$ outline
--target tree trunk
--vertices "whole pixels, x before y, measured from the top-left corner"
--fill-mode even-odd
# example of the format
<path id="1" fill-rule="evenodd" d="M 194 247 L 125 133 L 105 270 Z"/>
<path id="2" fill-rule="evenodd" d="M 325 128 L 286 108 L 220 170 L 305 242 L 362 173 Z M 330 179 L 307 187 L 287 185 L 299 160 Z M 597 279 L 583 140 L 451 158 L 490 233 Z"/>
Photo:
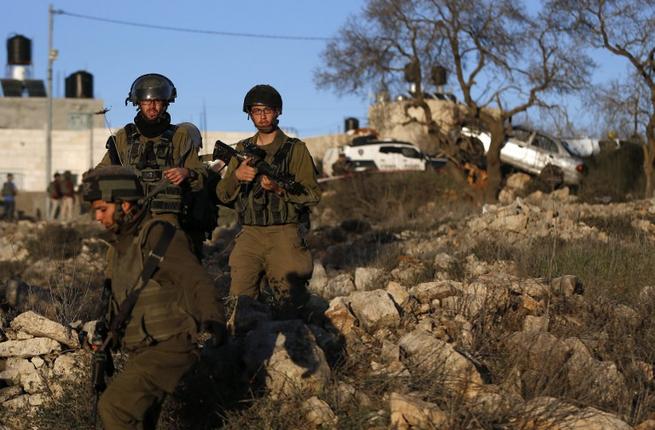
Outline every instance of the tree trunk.
<path id="1" fill-rule="evenodd" d="M 652 115 L 650 118 L 646 128 L 646 143 L 643 148 L 644 156 L 643 168 L 645 179 L 645 184 L 644 197 L 649 198 L 653 197 L 653 164 L 655 160 L 655 115 Z"/>
<path id="2" fill-rule="evenodd" d="M 492 202 L 496 200 L 502 180 L 500 157 L 500 152 L 505 142 L 506 136 L 503 118 L 495 118 L 487 123 L 487 127 L 491 134 L 491 142 L 489 150 L 487 153 L 486 158 L 488 180 L 485 192 L 485 202 Z"/>

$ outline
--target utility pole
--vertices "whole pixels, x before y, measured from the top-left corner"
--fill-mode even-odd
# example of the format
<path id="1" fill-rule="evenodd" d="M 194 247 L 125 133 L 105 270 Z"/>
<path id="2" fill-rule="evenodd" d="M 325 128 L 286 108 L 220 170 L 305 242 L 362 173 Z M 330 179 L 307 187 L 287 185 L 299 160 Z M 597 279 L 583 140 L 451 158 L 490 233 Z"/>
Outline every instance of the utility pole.
<path id="1" fill-rule="evenodd" d="M 46 133 L 46 179 L 45 184 L 47 189 L 51 179 L 52 173 L 52 139 L 53 117 L 53 64 L 59 54 L 53 46 L 54 14 L 58 12 L 53 7 L 50 3 L 48 13 L 48 59 L 47 82 L 48 87 L 47 94 L 47 110 Z M 49 206 L 50 200 L 46 197 L 46 214 L 49 214 Z"/>

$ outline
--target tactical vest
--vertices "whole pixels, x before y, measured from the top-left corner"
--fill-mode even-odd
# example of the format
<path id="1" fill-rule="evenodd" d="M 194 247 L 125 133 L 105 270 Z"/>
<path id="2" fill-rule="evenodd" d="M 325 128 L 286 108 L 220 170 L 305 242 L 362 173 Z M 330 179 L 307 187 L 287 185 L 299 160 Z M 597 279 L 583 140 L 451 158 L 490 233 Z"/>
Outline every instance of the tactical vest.
<path id="1" fill-rule="evenodd" d="M 124 333 L 122 340 L 123 346 L 129 349 L 135 347 L 151 345 L 165 340 L 180 333 L 194 333 L 196 329 L 196 323 L 185 306 L 187 300 L 184 296 L 185 289 L 180 286 L 169 283 L 161 284 L 152 277 L 139 295 Z M 141 227 L 139 234 L 132 238 L 124 254 L 119 258 L 112 251 L 110 272 L 112 280 L 113 308 L 115 313 L 119 304 L 123 302 L 137 282 L 143 270 L 144 261 L 143 250 L 149 232 L 155 223 L 163 221 L 154 218 L 145 222 Z M 175 262 L 164 259 L 160 265 L 175 264 Z M 173 242 L 170 246 L 176 246 Z"/>
<path id="2" fill-rule="evenodd" d="M 299 222 L 298 210 L 294 205 L 286 202 L 276 194 L 263 189 L 259 181 L 254 181 L 242 185 L 234 207 L 237 211 L 239 223 L 243 225 L 255 225 L 262 226 L 295 223 Z M 270 165 L 278 175 L 285 175 L 289 173 L 289 167 L 293 145 L 298 139 L 288 138 L 276 152 Z"/>
<path id="3" fill-rule="evenodd" d="M 148 140 L 144 143 L 140 141 L 140 134 L 135 124 L 130 123 L 125 126 L 127 138 L 127 164 L 137 169 L 141 174 L 141 178 L 146 195 L 161 181 L 164 170 L 175 166 L 173 158 L 173 137 L 177 129 L 176 125 L 170 125 L 157 140 Z M 182 191 L 179 186 L 171 184 L 155 195 L 150 204 L 150 210 L 154 213 L 172 213 L 179 214 L 182 209 Z"/>

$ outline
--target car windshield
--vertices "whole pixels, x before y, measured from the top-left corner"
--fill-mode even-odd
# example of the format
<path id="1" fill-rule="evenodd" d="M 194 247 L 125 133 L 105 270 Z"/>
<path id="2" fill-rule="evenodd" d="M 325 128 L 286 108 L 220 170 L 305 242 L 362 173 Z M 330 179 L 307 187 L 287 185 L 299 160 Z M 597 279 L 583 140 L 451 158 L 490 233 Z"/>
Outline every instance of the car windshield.
<path id="1" fill-rule="evenodd" d="M 564 148 L 569 155 L 576 156 L 576 157 L 578 156 L 572 149 L 570 145 L 567 141 L 563 140 L 561 142 Z"/>

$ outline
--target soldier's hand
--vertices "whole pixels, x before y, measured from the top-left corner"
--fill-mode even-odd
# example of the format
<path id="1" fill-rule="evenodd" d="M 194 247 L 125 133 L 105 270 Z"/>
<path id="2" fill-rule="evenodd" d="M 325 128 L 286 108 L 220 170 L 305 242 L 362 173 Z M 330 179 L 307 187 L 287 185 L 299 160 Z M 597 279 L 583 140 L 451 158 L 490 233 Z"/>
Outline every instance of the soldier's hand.
<path id="1" fill-rule="evenodd" d="M 174 185 L 178 185 L 186 179 L 189 175 L 189 169 L 181 167 L 172 168 L 168 169 L 163 172 L 164 176 Z"/>
<path id="2" fill-rule="evenodd" d="M 270 191 L 279 194 L 282 192 L 282 189 L 277 182 L 271 179 L 267 176 L 262 174 L 261 179 L 261 185 L 264 190 Z"/>
<path id="3" fill-rule="evenodd" d="M 249 157 L 244 160 L 241 163 L 237 168 L 234 173 L 236 178 L 240 181 L 249 182 L 253 181 L 256 175 L 256 169 L 249 165 L 250 157 Z"/>

